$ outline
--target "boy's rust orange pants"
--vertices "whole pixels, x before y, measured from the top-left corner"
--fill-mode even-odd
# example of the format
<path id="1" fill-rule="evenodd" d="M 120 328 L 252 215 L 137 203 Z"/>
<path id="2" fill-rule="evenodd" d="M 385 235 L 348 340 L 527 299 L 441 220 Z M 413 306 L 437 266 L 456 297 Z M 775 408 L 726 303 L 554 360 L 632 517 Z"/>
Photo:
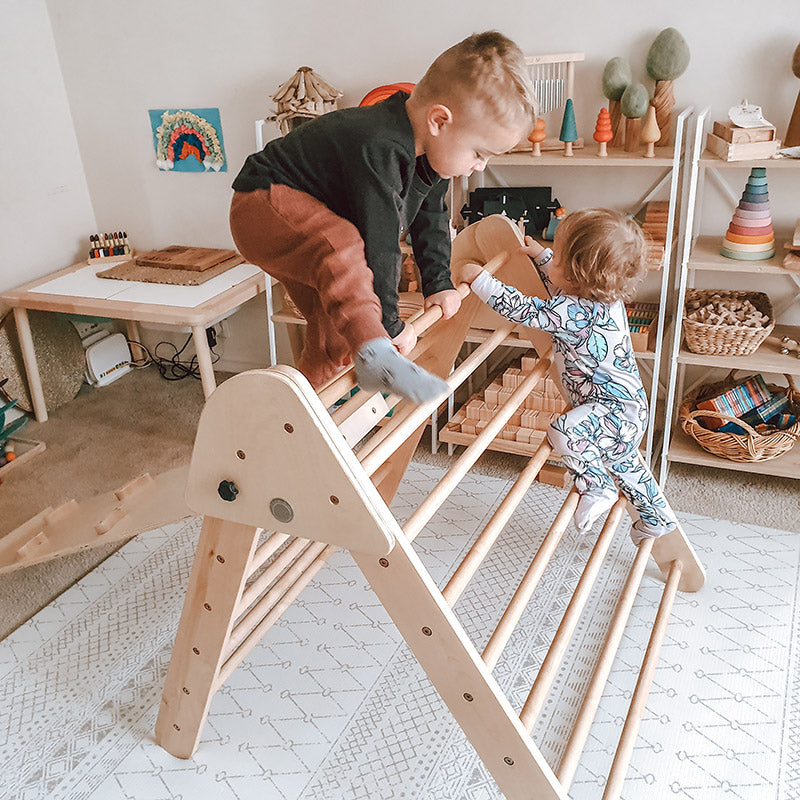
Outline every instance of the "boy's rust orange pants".
<path id="1" fill-rule="evenodd" d="M 307 322 L 305 344 L 298 366 L 315 388 L 321 386 L 347 364 L 366 341 L 387 335 L 382 323 L 381 304 L 373 289 L 373 275 L 366 262 L 363 239 L 353 224 L 333 213 L 328 207 L 308 194 L 277 183 L 268 189 L 234 193 L 230 214 L 230 226 L 237 249 L 247 261 L 256 265 L 281 282 Z"/>

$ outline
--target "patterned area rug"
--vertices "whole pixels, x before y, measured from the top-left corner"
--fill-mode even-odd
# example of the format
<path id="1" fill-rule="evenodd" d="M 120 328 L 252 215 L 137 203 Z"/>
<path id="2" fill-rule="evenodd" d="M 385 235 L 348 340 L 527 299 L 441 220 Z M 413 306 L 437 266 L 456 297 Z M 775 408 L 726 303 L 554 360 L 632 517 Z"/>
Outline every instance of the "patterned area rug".
<path id="1" fill-rule="evenodd" d="M 211 796 L 217 800 L 343 800 L 397 798 L 412 800 L 493 800 L 501 795 L 347 553 L 337 553 L 216 696 L 196 756 L 183 762 L 168 755 L 153 742 L 153 727 L 199 529 L 199 520 L 137 537 L 0 644 L 0 797 L 33 799 L 158 800 Z M 800 673 L 798 593 L 800 535 L 684 515 L 685 528 L 710 574 L 700 594 L 678 596 L 623 794 L 626 799 L 795 800 L 800 796 Z M 556 765 L 576 714 L 634 550 L 623 527 L 615 539 L 533 736 L 549 763 Z M 488 638 L 566 492 L 535 483 L 455 610 L 479 648 Z M 568 530 L 494 674 L 516 707 L 521 708 L 594 542 Z M 575 800 L 600 798 L 663 587 L 654 564 L 646 575 L 570 795 Z M 469 474 L 414 545 L 434 578 L 442 586 L 510 485 L 506 480 Z M 393 507 L 399 519 L 406 518 L 444 472 L 440 468 L 415 464 L 410 468 Z"/>

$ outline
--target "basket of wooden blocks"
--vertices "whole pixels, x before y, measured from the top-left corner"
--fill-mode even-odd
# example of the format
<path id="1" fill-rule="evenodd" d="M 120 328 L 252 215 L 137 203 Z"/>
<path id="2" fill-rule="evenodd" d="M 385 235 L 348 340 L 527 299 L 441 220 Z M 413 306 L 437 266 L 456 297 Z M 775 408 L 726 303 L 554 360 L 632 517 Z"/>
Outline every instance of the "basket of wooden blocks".
<path id="1" fill-rule="evenodd" d="M 700 354 L 729 355 L 749 355 L 756 351 L 761 344 L 772 331 L 775 325 L 773 309 L 768 296 L 761 292 L 699 290 L 689 289 L 686 294 L 683 322 L 686 346 L 690 351 Z"/>
<path id="2" fill-rule="evenodd" d="M 684 398 L 679 409 L 679 418 L 682 429 L 707 452 L 736 462 L 757 462 L 777 458 L 792 448 L 800 437 L 800 396 L 791 376 L 786 374 L 788 388 L 767 384 L 761 375 L 752 376 L 744 380 L 736 380 L 732 371 L 724 381 L 701 386 Z"/>

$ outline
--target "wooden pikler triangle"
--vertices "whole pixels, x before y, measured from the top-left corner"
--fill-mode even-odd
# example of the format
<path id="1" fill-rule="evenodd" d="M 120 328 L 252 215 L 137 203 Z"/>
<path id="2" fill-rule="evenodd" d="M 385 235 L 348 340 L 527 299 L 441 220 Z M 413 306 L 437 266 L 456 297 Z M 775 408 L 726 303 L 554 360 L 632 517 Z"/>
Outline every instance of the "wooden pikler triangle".
<path id="1" fill-rule="evenodd" d="M 681 530 L 641 544 L 620 597 L 582 707 L 558 766 L 549 765 L 530 736 L 625 509 L 622 499 L 611 510 L 523 708 L 514 709 L 492 674 L 577 505 L 575 490 L 568 494 L 483 652 L 478 651 L 452 609 L 551 453 L 546 442 L 537 450 L 445 586 L 439 589 L 414 551 L 413 541 L 550 367 L 548 335 L 519 328 L 538 350 L 539 361 L 401 528 L 388 509 L 429 416 L 444 398 L 416 407 L 387 398 L 395 413 L 383 427 L 374 427 L 385 411 L 377 395 L 362 390 L 330 416 L 325 409 L 355 385 L 351 370 L 315 394 L 302 374 L 284 366 L 242 374 L 221 385 L 210 398 L 200 422 L 187 495 L 190 506 L 205 517 L 155 729 L 157 742 L 171 754 L 188 759 L 196 749 L 212 697 L 338 547 L 347 548 L 505 796 L 513 800 L 565 800 L 640 582 L 652 554 L 666 578 L 664 593 L 603 800 L 619 797 L 675 593 L 700 589 L 705 573 Z M 410 321 L 420 338 L 412 358 L 447 380 L 451 390 L 462 384 L 517 327 L 490 311 L 460 283 L 464 303 L 456 317 L 443 322 L 436 307 Z M 453 273 L 465 262 L 477 262 L 527 293 L 545 296 L 544 287 L 520 248 L 520 232 L 505 218 L 492 216 L 466 229 L 453 243 Z M 468 328 L 478 319 L 488 329 L 485 342 L 452 369 Z M 355 453 L 351 443 L 371 435 Z"/>

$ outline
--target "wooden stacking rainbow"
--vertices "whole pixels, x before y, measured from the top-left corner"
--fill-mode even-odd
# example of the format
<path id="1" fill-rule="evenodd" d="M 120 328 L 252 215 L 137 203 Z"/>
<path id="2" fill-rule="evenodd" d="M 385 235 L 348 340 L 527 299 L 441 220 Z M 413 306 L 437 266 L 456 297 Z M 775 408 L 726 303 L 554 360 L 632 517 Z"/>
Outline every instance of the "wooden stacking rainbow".
<path id="1" fill-rule="evenodd" d="M 775 253 L 775 245 L 765 167 L 753 167 L 743 193 L 722 243 L 721 254 L 726 257 L 741 260 L 762 260 L 771 258 Z"/>

